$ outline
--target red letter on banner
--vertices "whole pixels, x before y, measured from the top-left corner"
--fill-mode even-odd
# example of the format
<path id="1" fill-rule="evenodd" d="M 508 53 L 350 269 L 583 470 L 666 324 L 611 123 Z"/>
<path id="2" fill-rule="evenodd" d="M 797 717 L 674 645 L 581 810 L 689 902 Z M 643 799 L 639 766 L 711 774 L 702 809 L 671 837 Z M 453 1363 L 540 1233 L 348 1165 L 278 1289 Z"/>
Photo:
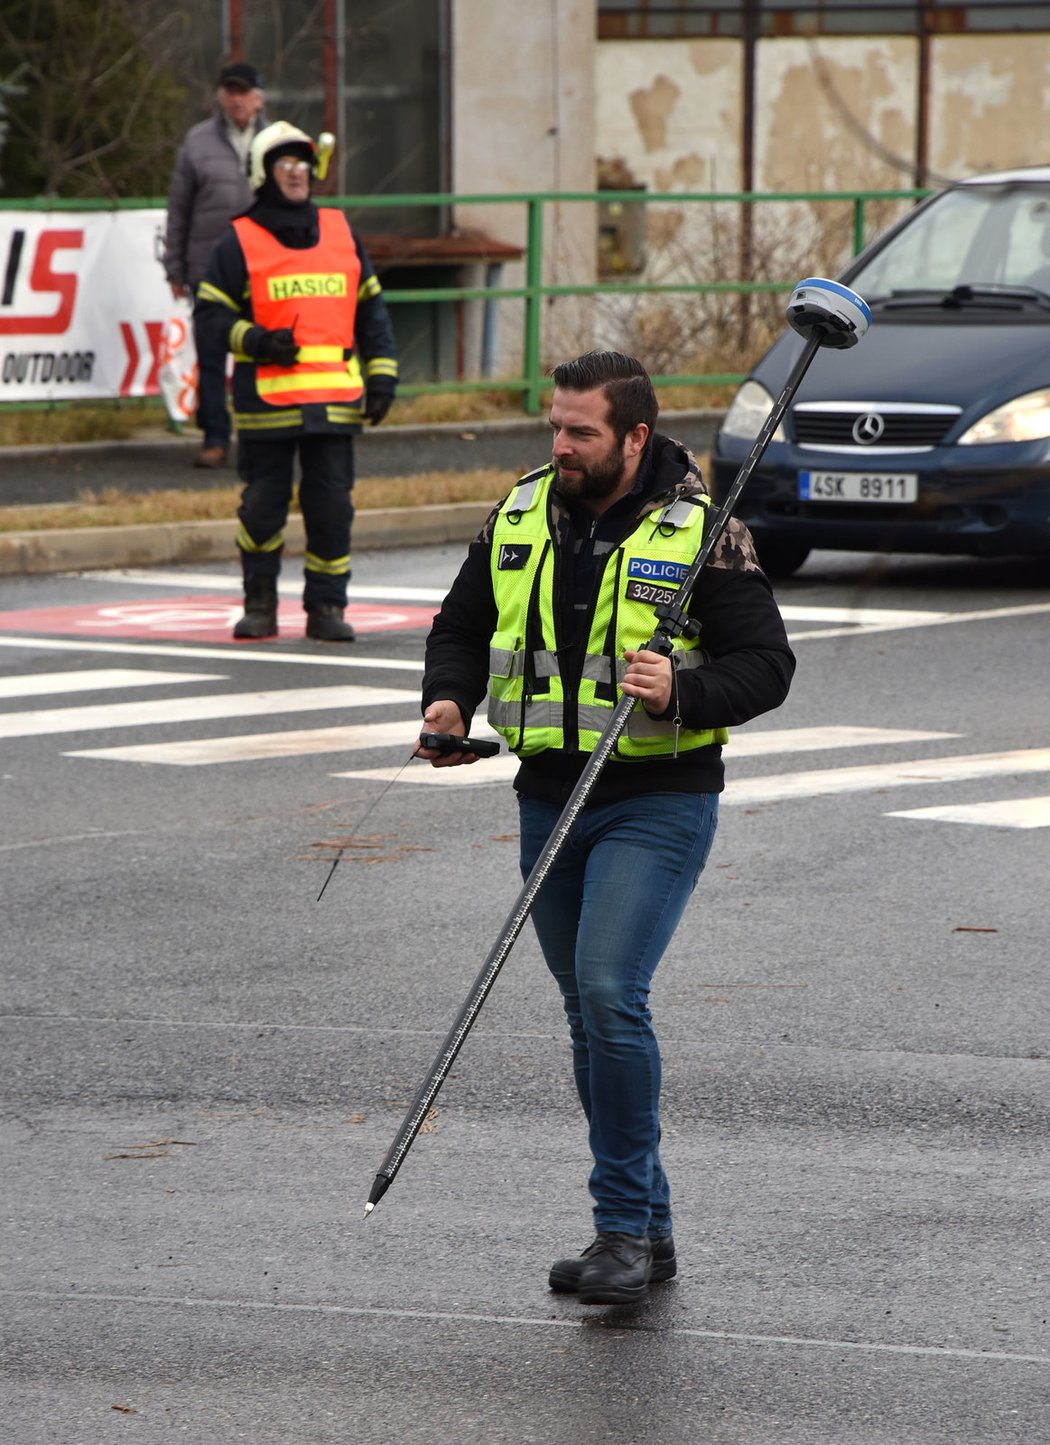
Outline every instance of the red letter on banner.
<path id="1" fill-rule="evenodd" d="M 82 248 L 84 234 L 82 230 L 47 230 L 40 234 L 30 278 L 31 288 L 36 292 L 57 294 L 59 298 L 59 310 L 51 316 L 13 317 L 0 317 L 0 334 L 61 334 L 67 329 L 73 313 L 76 295 L 77 277 L 75 273 L 57 273 L 51 268 L 54 252 Z"/>

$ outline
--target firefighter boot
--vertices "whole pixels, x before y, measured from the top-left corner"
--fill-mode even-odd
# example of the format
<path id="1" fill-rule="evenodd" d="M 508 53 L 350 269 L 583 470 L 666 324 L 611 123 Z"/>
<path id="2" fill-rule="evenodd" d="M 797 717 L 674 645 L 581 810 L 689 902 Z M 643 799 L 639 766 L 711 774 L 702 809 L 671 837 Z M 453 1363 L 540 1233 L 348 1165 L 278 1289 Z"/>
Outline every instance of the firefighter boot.
<path id="1" fill-rule="evenodd" d="M 245 577 L 244 587 L 245 597 L 245 612 L 233 628 L 233 637 L 239 639 L 257 639 L 276 636 L 278 632 L 277 617 L 277 578 L 268 576 Z"/>
<path id="2" fill-rule="evenodd" d="M 344 609 L 337 604 L 322 602 L 307 610 L 305 631 L 308 638 L 326 642 L 353 642 L 356 638 L 355 630 L 348 622 L 344 621 Z"/>

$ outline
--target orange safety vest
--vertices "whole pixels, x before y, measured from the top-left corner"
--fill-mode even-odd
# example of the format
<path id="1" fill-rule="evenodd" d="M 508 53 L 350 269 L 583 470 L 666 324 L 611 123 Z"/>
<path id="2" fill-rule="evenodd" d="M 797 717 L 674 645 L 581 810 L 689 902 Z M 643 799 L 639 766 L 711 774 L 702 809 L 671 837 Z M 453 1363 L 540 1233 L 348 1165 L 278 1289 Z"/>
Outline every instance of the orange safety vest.
<path id="1" fill-rule="evenodd" d="M 359 363 L 352 349 L 361 264 L 350 228 L 343 214 L 330 208 L 318 210 L 320 234 L 316 247 L 293 250 L 282 245 L 270 232 L 245 216 L 233 222 L 246 260 L 254 321 L 267 329 L 292 328 L 299 350 L 297 362 L 290 368 L 262 362 L 255 365 L 255 386 L 261 400 L 271 405 L 357 401 L 365 391 Z"/>

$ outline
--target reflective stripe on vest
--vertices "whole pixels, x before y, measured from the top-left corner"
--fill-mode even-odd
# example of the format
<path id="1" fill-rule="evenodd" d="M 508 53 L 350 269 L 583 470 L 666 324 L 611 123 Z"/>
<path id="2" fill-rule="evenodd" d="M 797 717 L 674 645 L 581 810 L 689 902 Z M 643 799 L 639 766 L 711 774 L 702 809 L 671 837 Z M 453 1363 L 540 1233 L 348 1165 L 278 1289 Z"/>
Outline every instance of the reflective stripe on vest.
<path id="1" fill-rule="evenodd" d="M 254 369 L 256 392 L 267 405 L 282 406 L 298 403 L 353 402 L 362 396 L 364 388 L 359 363 L 352 350 L 361 264 L 346 217 L 336 210 L 321 208 L 318 212 L 320 233 L 317 246 L 291 250 L 247 216 L 233 221 L 246 260 L 254 321 L 265 329 L 291 329 L 300 348 L 297 360 L 292 368 L 257 362 Z"/>
<path id="2" fill-rule="evenodd" d="M 626 670 L 623 651 L 641 649 L 651 638 L 656 627 L 655 606 L 675 600 L 679 585 L 700 548 L 708 498 L 678 498 L 665 509 L 645 516 L 626 539 L 603 558 L 577 694 L 567 695 L 561 674 L 553 604 L 554 548 L 548 505 L 553 467 L 525 477 L 507 499 L 495 521 L 490 568 L 499 621 L 490 645 L 489 721 L 519 755 L 530 756 L 548 749 L 592 752 L 620 697 L 619 685 Z M 640 705 L 634 708 L 612 757 L 626 759 L 683 753 L 728 739 L 725 729 L 675 731 L 673 723 L 651 718 Z M 677 638 L 671 662 L 677 672 L 705 662 L 698 638 Z"/>

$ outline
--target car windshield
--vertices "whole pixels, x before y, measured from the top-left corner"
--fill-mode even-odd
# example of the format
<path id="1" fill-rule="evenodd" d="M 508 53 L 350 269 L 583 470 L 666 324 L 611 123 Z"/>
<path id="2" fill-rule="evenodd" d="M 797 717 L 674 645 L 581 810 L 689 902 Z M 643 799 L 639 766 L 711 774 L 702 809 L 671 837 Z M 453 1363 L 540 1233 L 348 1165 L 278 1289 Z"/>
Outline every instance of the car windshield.
<path id="1" fill-rule="evenodd" d="M 901 293 L 918 292 L 950 293 L 957 287 L 1026 287 L 1050 294 L 1050 184 L 1027 183 L 968 185 L 942 193 L 850 278 L 849 284 L 870 301 Z"/>

